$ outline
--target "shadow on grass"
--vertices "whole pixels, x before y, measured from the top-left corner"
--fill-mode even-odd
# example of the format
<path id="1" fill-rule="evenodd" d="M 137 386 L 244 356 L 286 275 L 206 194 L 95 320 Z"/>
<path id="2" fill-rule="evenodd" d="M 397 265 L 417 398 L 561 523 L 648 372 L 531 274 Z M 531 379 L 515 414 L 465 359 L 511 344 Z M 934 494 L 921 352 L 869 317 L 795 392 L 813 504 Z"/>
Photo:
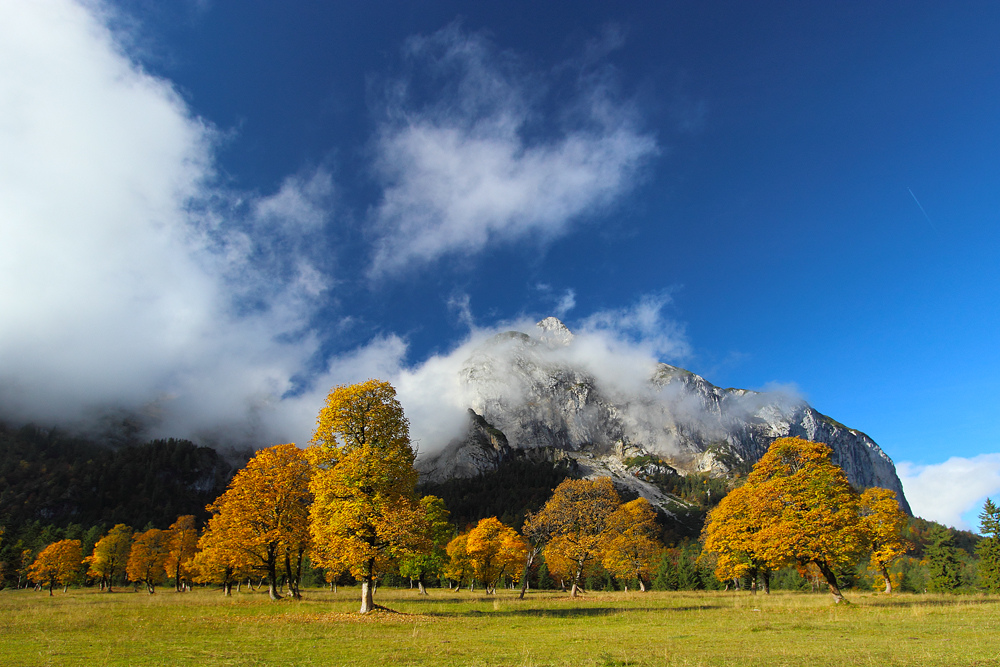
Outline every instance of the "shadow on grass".
<path id="1" fill-rule="evenodd" d="M 633 613 L 660 612 L 664 613 L 708 610 L 714 608 L 710 606 L 689 606 L 687 607 L 586 607 L 551 609 L 516 609 L 486 610 L 442 611 L 424 612 L 424 615 L 435 617 L 543 617 L 564 618 L 610 616 L 622 613 Z"/>

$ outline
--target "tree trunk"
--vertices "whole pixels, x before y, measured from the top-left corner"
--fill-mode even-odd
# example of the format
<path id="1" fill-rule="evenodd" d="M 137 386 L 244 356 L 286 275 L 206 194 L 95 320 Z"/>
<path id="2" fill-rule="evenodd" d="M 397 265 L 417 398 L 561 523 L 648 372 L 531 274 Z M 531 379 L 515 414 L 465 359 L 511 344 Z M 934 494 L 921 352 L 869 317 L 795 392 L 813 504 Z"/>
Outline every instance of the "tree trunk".
<path id="1" fill-rule="evenodd" d="M 272 600 L 278 600 L 282 598 L 277 589 L 277 545 L 271 545 L 268 550 L 267 571 L 267 576 L 269 587 L 269 598 Z"/>
<path id="2" fill-rule="evenodd" d="M 53 596 L 53 593 L 54 581 L 50 580 L 48 588 L 49 596 Z"/>
<path id="3" fill-rule="evenodd" d="M 425 586 L 424 579 L 424 574 L 422 573 L 417 577 L 418 590 L 418 594 L 420 595 L 429 596 Z"/>
<path id="4" fill-rule="evenodd" d="M 641 592 L 646 592 L 646 586 L 642 578 L 640 577 L 639 576 L 638 580 Z"/>
<path id="5" fill-rule="evenodd" d="M 223 589 L 225 597 L 230 597 L 232 594 L 232 582 L 228 580 L 224 583 Z"/>
<path id="6" fill-rule="evenodd" d="M 766 569 L 762 569 L 760 575 L 763 585 L 764 593 L 769 595 L 770 591 L 770 582 L 771 574 L 770 570 Z"/>
<path id="7" fill-rule="evenodd" d="M 885 588 L 884 592 L 888 595 L 892 594 L 892 586 L 889 574 L 886 565 L 881 565 L 880 570 L 885 582 Z"/>
<path id="8" fill-rule="evenodd" d="M 824 561 L 815 560 L 814 562 L 817 566 L 825 578 L 829 588 L 829 590 L 834 599 L 835 603 L 839 603 L 845 600 L 838 586 L 835 574 L 828 564 Z"/>
<path id="9" fill-rule="evenodd" d="M 527 552 L 525 564 L 522 576 L 522 584 L 518 598 L 523 599 L 530 583 L 528 581 L 530 569 L 538 549 L 529 548 Z"/>
<path id="10" fill-rule="evenodd" d="M 364 574 L 361 581 L 362 585 L 361 594 L 361 603 L 360 614 L 366 614 L 372 611 L 375 606 L 373 600 L 374 590 L 373 592 L 374 584 L 373 578 L 374 564 L 374 559 L 369 559 L 364 570 Z"/>
<path id="11" fill-rule="evenodd" d="M 360 613 L 365 614 L 371 612 L 374 608 L 372 585 L 372 580 L 371 576 L 366 576 L 362 578 L 361 602 Z"/>

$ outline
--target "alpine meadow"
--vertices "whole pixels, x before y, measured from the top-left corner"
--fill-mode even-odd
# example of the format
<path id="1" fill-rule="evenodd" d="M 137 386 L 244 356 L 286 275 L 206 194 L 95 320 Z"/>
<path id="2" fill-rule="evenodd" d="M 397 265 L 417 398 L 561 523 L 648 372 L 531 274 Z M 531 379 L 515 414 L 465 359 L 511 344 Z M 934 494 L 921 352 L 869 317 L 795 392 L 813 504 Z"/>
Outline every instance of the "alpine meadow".
<path id="1" fill-rule="evenodd" d="M 1000 3 L 880 3 L 462 0 L 281 3 L 222 0 L 0 0 L 0 667 L 124 665 L 565 666 L 983 666 L 1000 664 L 1000 260 Z"/>

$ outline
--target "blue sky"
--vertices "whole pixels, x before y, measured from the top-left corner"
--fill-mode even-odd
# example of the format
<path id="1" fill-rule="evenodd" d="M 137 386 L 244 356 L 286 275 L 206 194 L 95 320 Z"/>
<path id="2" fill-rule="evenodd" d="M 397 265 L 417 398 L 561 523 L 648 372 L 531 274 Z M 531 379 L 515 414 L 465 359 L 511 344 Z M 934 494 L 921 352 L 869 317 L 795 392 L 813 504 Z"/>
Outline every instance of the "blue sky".
<path id="1" fill-rule="evenodd" d="M 140 410 L 165 433 L 208 440 L 240 436 L 302 440 L 329 384 L 381 373 L 411 383 L 481 333 L 557 313 L 572 329 L 615 319 L 620 339 L 725 386 L 795 390 L 820 411 L 871 435 L 896 462 L 916 513 L 956 525 L 973 526 L 984 496 L 1000 492 L 1000 355 L 997 345 L 1000 250 L 1000 50 L 996 45 L 1000 9 L 993 3 L 466 3 L 77 2 L 40 0 L 4 3 L 0 13 L 0 211 L 3 321 L 0 325 L 0 398 L 8 418 L 58 424 L 117 409 Z"/>

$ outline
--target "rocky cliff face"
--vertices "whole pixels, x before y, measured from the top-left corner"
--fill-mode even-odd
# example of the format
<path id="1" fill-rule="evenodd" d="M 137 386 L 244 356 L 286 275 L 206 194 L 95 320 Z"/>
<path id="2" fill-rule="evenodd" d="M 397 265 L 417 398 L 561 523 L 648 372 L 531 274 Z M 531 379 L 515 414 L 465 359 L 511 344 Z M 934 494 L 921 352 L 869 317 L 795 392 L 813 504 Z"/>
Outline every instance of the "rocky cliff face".
<path id="1" fill-rule="evenodd" d="M 748 470 L 778 437 L 795 436 L 831 445 L 835 459 L 856 487 L 878 486 L 894 490 L 905 508 L 909 510 L 892 461 L 869 437 L 819 413 L 803 401 L 776 394 L 719 388 L 697 375 L 667 364 L 651 364 L 630 378 L 627 368 L 588 368 L 586 351 L 579 349 L 572 333 L 556 318 L 546 318 L 530 333 L 511 331 L 494 337 L 471 354 L 460 374 L 471 404 L 469 431 L 436 455 L 417 462 L 425 479 L 438 481 L 451 477 L 470 477 L 496 468 L 506 457 L 521 456 L 550 460 L 573 459 L 584 476 L 607 475 L 664 508 L 676 501 L 642 479 L 647 476 L 636 465 L 655 465 L 680 474 L 703 472 L 721 476 Z"/>

